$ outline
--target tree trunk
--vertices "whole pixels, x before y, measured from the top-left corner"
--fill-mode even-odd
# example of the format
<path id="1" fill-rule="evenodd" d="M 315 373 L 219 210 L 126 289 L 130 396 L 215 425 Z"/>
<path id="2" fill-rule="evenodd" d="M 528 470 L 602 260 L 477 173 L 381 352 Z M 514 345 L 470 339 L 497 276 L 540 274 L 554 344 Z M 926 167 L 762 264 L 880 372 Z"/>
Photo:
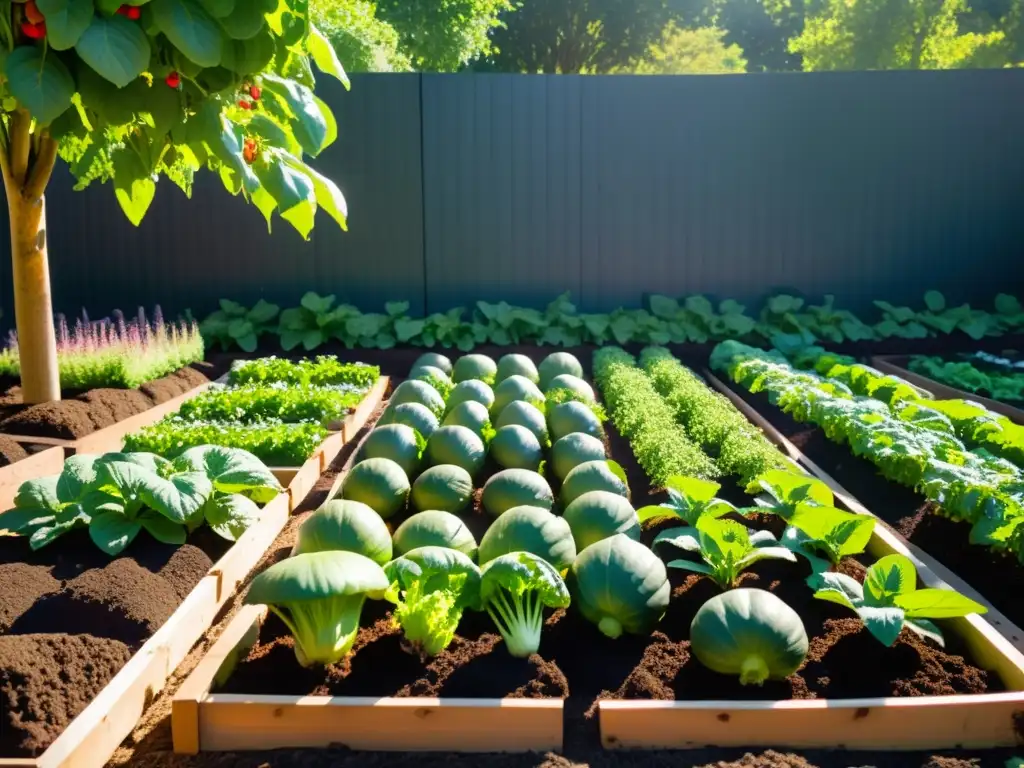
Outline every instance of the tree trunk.
<path id="1" fill-rule="evenodd" d="M 47 255 L 45 204 L 42 194 L 33 200 L 26 199 L 20 190 L 8 187 L 7 192 L 10 221 L 13 280 L 23 403 L 38 403 L 61 399 Z"/>

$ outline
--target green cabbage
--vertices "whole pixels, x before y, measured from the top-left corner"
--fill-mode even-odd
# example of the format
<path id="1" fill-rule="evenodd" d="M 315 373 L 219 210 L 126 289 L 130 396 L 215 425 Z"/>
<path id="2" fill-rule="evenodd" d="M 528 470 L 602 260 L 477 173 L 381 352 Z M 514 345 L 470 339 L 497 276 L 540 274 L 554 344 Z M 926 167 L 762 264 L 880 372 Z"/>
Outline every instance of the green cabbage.
<path id="1" fill-rule="evenodd" d="M 381 458 L 371 458 L 360 462 L 351 468 L 343 482 L 341 492 L 342 498 L 359 501 L 370 507 L 386 520 L 404 508 L 410 492 L 410 485 L 407 475 L 397 463 L 389 459 Z"/>
<path id="2" fill-rule="evenodd" d="M 334 500 L 328 502 L 304 520 L 298 530 L 296 543 L 292 550 L 292 556 L 309 552 L 332 551 L 348 551 L 361 554 L 382 565 L 392 559 L 392 541 L 390 532 L 383 520 L 372 508 L 360 502 L 351 500 Z"/>

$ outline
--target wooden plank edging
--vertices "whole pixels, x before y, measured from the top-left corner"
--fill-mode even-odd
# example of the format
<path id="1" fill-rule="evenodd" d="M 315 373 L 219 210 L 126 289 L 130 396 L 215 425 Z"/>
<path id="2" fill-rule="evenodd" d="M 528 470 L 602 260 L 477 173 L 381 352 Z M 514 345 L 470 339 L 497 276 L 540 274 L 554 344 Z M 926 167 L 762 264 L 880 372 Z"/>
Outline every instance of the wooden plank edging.
<path id="1" fill-rule="evenodd" d="M 359 750 L 414 751 L 509 752 L 558 750 L 562 749 L 562 699 L 472 699 L 239 695 L 211 693 L 214 683 L 225 678 L 256 639 L 267 607 L 253 604 L 240 610 L 208 653 L 175 694 L 172 704 L 172 734 L 175 753 L 192 755 L 200 751 L 227 751 L 330 746 L 340 744 Z"/>
<path id="2" fill-rule="evenodd" d="M 893 375 L 906 380 L 913 385 L 930 393 L 937 399 L 957 399 L 975 402 L 994 412 L 1005 416 L 1020 425 L 1024 425 L 1024 410 L 996 400 L 975 394 L 944 384 L 924 375 L 916 373 L 894 362 L 906 356 L 876 356 L 871 359 L 871 365 L 886 374 Z"/>

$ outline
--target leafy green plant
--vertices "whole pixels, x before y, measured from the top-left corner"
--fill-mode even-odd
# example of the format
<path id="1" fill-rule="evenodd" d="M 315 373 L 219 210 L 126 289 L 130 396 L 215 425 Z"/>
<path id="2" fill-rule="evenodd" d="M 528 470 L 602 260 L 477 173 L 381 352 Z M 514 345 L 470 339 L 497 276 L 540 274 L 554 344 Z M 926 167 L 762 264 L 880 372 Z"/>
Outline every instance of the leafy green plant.
<path id="1" fill-rule="evenodd" d="M 665 504 L 645 506 L 637 510 L 639 521 L 642 526 L 651 526 L 668 520 L 677 519 L 681 520 L 688 526 L 696 526 L 699 520 L 705 516 L 719 518 L 738 509 L 728 501 L 715 497 L 721 486 L 717 483 L 696 478 L 680 476 L 670 476 L 664 485 L 670 499 Z"/>
<path id="2" fill-rule="evenodd" d="M 186 420 L 174 415 L 125 437 L 125 451 L 147 451 L 173 458 L 193 447 L 211 444 L 244 450 L 254 455 L 269 466 L 299 467 L 309 458 L 329 432 L 317 422 L 289 423 L 268 419 L 260 423 L 244 424 L 229 422 L 211 422 Z"/>
<path id="3" fill-rule="evenodd" d="M 1001 331 L 1000 317 L 981 310 L 972 309 L 968 303 L 955 307 L 949 307 L 942 293 L 932 290 L 924 294 L 925 310 L 919 312 L 905 306 L 895 306 L 885 301 L 874 301 L 875 305 L 883 312 L 883 320 L 875 326 L 876 333 L 882 338 L 896 337 L 903 338 L 923 338 L 936 332 L 947 335 L 958 330 L 977 340 L 989 335 L 998 335 Z"/>
<path id="4" fill-rule="evenodd" d="M 730 520 L 722 520 L 706 515 L 698 520 L 695 527 L 672 528 L 661 532 L 656 536 L 653 545 L 668 544 L 686 552 L 698 554 L 702 562 L 680 559 L 672 560 L 667 563 L 668 567 L 691 571 L 709 576 L 721 589 L 726 590 L 735 586 L 742 572 L 760 560 L 773 559 L 796 561 L 796 557 L 790 549 L 781 546 L 771 531 L 757 531 L 751 534 L 743 524 Z"/>
<path id="5" fill-rule="evenodd" d="M 1024 400 L 1024 372 L 983 371 L 968 361 L 948 361 L 938 357 L 915 356 L 909 361 L 908 366 L 910 370 L 952 387 L 1003 401 L 1012 402 Z"/>
<path id="6" fill-rule="evenodd" d="M 235 362 L 229 374 L 229 384 L 234 385 L 283 383 L 302 386 L 351 386 L 369 389 L 380 377 L 380 367 L 357 363 L 341 363 L 334 355 L 294 361 L 272 357 Z"/>
<path id="7" fill-rule="evenodd" d="M 770 469 L 782 468 L 789 465 L 785 457 L 727 398 L 709 388 L 702 379 L 680 363 L 667 349 L 660 347 L 647 347 L 641 353 L 640 362 L 656 389 L 673 411 L 677 420 L 684 428 L 688 436 L 716 461 L 723 474 L 736 476 L 741 486 L 746 486 L 755 478 Z"/>
<path id="8" fill-rule="evenodd" d="M 295 655 L 300 665 L 308 667 L 338 663 L 346 656 L 354 644 L 358 632 L 361 611 L 366 599 L 382 599 L 390 583 L 380 565 L 359 553 L 339 551 L 324 551 L 298 554 L 275 564 L 254 578 L 244 599 L 245 604 L 264 604 L 284 622 L 295 640 Z"/>
<path id="9" fill-rule="evenodd" d="M 853 578 L 841 573 L 829 572 L 818 574 L 814 582 L 816 598 L 836 603 L 856 611 L 870 633 L 886 646 L 894 645 L 903 627 L 944 647 L 944 640 L 941 630 L 930 620 L 961 617 L 973 613 L 983 614 L 988 611 L 984 606 L 950 589 L 917 588 L 917 573 L 911 561 L 903 555 L 894 554 L 881 558 L 867 570 L 863 585 Z"/>
<path id="10" fill-rule="evenodd" d="M 276 383 L 269 385 L 251 385 L 211 389 L 183 403 L 177 414 L 182 420 L 214 422 L 259 423 L 273 418 L 288 423 L 315 421 L 327 428 L 337 424 L 361 402 L 365 394 L 365 388 L 346 385 L 338 387 L 324 387 Z"/>
<path id="11" fill-rule="evenodd" d="M 839 565 L 843 558 L 864 552 L 871 538 L 876 521 L 872 516 L 852 513 L 832 507 L 826 507 L 810 504 L 800 504 L 788 519 L 789 525 L 783 535 L 782 544 L 809 561 L 813 571 L 820 572 Z M 824 561 L 818 558 L 817 553 L 826 556 Z"/>
<path id="12" fill-rule="evenodd" d="M 671 476 L 678 475 L 709 479 L 720 474 L 718 466 L 690 440 L 681 426 L 676 422 L 674 412 L 658 393 L 648 376 L 636 366 L 634 358 L 620 348 L 606 347 L 594 352 L 594 375 L 612 420 L 619 432 L 628 438 L 638 462 L 655 485 L 664 485 Z"/>
<path id="13" fill-rule="evenodd" d="M 441 547 L 427 546 L 410 551 L 386 565 L 385 572 L 390 583 L 385 598 L 396 605 L 393 615 L 394 622 L 402 628 L 407 650 L 421 657 L 435 656 L 450 644 L 464 610 L 468 608 L 479 610 L 481 606 L 480 599 L 481 577 L 479 568 L 462 552 Z"/>
<path id="14" fill-rule="evenodd" d="M 249 354 L 257 348 L 260 337 L 273 334 L 277 326 L 276 322 L 280 311 L 279 306 L 261 299 L 250 309 L 234 301 L 220 299 L 220 309 L 204 319 L 198 329 L 208 344 L 218 344 L 224 351 L 236 346 Z"/>
<path id="15" fill-rule="evenodd" d="M 557 570 L 541 558 L 526 552 L 512 552 L 498 557 L 486 563 L 481 570 L 480 595 L 483 607 L 494 622 L 503 638 L 510 655 L 525 659 L 538 651 L 542 633 L 544 608 L 566 608 L 570 602 L 569 592 Z"/>
<path id="16" fill-rule="evenodd" d="M 61 474 L 28 481 L 19 488 L 14 508 L 0 514 L 0 530 L 27 537 L 32 550 L 39 549 L 76 528 L 88 528 L 91 540 L 112 557 L 119 554 L 144 530 L 162 543 L 183 545 L 187 535 L 205 523 L 223 538 L 235 541 L 258 516 L 256 501 L 267 502 L 283 489 L 274 477 L 252 454 L 205 446 L 189 451 L 173 462 L 154 454 L 133 452 L 75 456 L 68 458 Z"/>

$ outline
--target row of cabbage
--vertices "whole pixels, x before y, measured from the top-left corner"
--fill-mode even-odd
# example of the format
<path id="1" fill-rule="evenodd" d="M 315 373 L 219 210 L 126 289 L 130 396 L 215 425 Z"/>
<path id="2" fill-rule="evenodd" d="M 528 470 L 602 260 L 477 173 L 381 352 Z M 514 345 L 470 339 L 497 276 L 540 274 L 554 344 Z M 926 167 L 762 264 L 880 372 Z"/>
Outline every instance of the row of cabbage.
<path id="1" fill-rule="evenodd" d="M 893 645 L 903 627 L 942 644 L 942 631 L 931 621 L 985 611 L 984 607 L 951 590 L 919 589 L 913 564 L 900 554 L 884 557 L 868 568 L 863 583 L 839 571 L 842 559 L 862 554 L 871 538 L 876 519 L 836 508 L 833 495 L 827 485 L 796 470 L 726 399 L 715 396 L 697 376 L 661 348 L 649 348 L 640 356 L 648 375 L 631 355 L 618 348 L 605 348 L 594 354 L 594 375 L 615 425 L 629 436 L 636 459 L 649 472 L 663 470 L 659 447 L 666 441 L 686 447 L 687 463 L 698 468 L 714 467 L 722 475 L 735 475 L 751 494 L 762 493 L 757 507 L 739 508 L 716 495 L 721 486 L 701 477 L 671 476 L 663 483 L 670 499 L 665 504 L 640 508 L 638 515 L 644 527 L 671 520 L 685 525 L 658 531 L 651 545 L 655 551 L 682 554 L 667 566 L 705 575 L 724 591 L 700 607 L 691 623 L 690 640 L 696 657 L 713 670 L 738 676 L 743 684 L 781 678 L 798 669 L 807 655 L 808 639 L 800 616 L 776 595 L 764 590 L 735 588 L 743 571 L 763 559 L 805 561 L 811 573 L 805 580 L 816 598 L 837 603 L 857 612 L 869 632 L 886 645 Z M 778 539 L 768 530 L 751 530 L 739 516 L 752 512 L 777 515 L 787 524 Z"/>
<path id="2" fill-rule="evenodd" d="M 340 429 L 345 417 L 355 409 L 379 378 L 379 367 L 359 363 L 343 363 L 333 356 L 321 356 L 314 359 L 290 360 L 273 357 L 238 361 L 232 367 L 226 385 L 215 384 L 207 391 L 185 402 L 178 412 L 127 437 L 128 450 L 155 452 L 172 458 L 197 445 L 214 444 L 247 450 L 269 466 L 295 467 L 303 464 L 331 431 Z"/>
<path id="3" fill-rule="evenodd" d="M 551 354 L 537 366 L 524 355 L 506 355 L 497 362 L 483 355 L 467 355 L 453 362 L 430 352 L 418 360 L 361 446 L 336 499 L 315 512 L 302 524 L 292 556 L 255 578 L 246 600 L 266 604 L 284 620 L 295 638 L 296 656 L 302 665 L 334 663 L 352 650 L 364 599 L 385 599 L 394 604 L 392 616 L 409 650 L 427 658 L 449 646 L 465 610 L 487 611 L 513 656 L 527 657 L 539 649 L 545 608 L 565 608 L 572 602 L 608 635 L 617 636 L 626 624 L 657 621 L 669 594 L 662 564 L 639 543 L 639 521 L 622 468 L 607 459 L 601 409 L 577 359 L 566 353 Z M 638 550 L 661 575 L 645 585 L 634 585 L 615 557 L 621 550 L 635 560 Z M 476 491 L 489 524 L 478 543 L 467 524 Z M 616 604 L 608 582 L 632 594 L 631 608 Z"/>
<path id="4" fill-rule="evenodd" d="M 723 342 L 712 352 L 711 365 L 751 392 L 766 392 L 771 402 L 798 421 L 816 424 L 830 440 L 849 445 L 853 453 L 874 463 L 885 478 L 918 490 L 948 518 L 971 523 L 970 542 L 1013 553 L 1024 563 L 1024 474 L 1017 463 L 990 452 L 998 443 L 984 437 L 1002 432 L 999 422 L 979 412 L 982 408 L 966 401 L 932 401 L 907 382 L 839 357 L 814 350 L 794 355 L 794 359 L 815 369 L 806 371 L 792 364 L 781 352 L 758 349 L 735 342 Z"/>

